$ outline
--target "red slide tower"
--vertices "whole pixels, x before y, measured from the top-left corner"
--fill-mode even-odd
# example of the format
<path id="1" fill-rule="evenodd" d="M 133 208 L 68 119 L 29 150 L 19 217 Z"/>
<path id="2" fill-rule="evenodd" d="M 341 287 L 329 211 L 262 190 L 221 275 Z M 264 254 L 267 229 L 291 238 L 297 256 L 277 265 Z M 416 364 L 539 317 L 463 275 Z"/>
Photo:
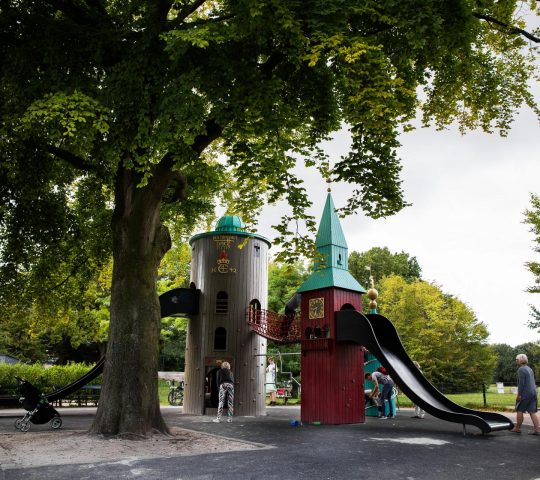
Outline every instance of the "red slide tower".
<path id="1" fill-rule="evenodd" d="M 363 364 L 363 349 L 357 345 L 336 342 L 335 319 L 334 311 L 353 309 L 362 312 L 362 301 L 361 294 L 366 291 L 352 276 L 348 270 L 348 248 L 330 192 L 328 194 L 316 239 L 316 245 L 319 255 L 311 274 L 298 290 L 301 295 L 301 347 L 302 397 L 301 418 L 302 422 L 318 422 L 330 424 L 363 423 L 365 419 Z"/>

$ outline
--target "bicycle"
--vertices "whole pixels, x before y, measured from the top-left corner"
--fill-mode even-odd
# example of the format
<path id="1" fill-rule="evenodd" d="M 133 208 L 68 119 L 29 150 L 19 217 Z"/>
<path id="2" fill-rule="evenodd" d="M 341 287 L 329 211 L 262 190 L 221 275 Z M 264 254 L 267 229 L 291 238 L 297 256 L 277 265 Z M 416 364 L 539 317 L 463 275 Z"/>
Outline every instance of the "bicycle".
<path id="1" fill-rule="evenodd" d="M 170 385 L 170 390 L 168 394 L 168 400 L 169 404 L 174 406 L 178 406 L 183 404 L 184 392 L 184 382 L 182 381 L 179 382 L 178 385 L 174 385 L 174 380 Z"/>

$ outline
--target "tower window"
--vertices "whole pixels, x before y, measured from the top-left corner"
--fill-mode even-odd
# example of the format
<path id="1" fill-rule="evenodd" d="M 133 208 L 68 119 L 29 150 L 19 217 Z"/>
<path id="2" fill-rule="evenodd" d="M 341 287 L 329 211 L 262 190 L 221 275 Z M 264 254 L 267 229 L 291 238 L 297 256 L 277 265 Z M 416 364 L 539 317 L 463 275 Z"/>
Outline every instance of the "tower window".
<path id="1" fill-rule="evenodd" d="M 216 302 L 215 313 L 218 314 L 223 315 L 228 313 L 228 295 L 227 293 L 223 291 L 219 291 L 217 294 L 216 298 Z"/>
<path id="2" fill-rule="evenodd" d="M 342 265 L 342 255 L 340 254 L 339 253 L 337 263 L 338 265 Z"/>
<path id="3" fill-rule="evenodd" d="M 255 257 L 260 257 L 260 248 L 261 248 L 259 244 L 255 244 L 254 248 L 255 250 Z"/>
<path id="4" fill-rule="evenodd" d="M 225 328 L 223 327 L 219 327 L 215 329 L 214 340 L 214 350 L 226 350 L 227 342 L 227 332 Z"/>
<path id="5" fill-rule="evenodd" d="M 249 305 L 248 313 L 249 311 L 249 319 L 250 323 L 255 323 L 259 324 L 261 319 L 261 306 L 260 302 L 256 299 L 252 299 Z"/>

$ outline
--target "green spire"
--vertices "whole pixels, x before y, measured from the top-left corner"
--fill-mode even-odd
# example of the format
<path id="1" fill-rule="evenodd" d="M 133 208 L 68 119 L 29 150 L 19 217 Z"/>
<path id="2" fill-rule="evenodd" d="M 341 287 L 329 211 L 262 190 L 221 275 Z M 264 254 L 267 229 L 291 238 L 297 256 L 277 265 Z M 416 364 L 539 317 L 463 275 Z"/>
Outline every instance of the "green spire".
<path id="1" fill-rule="evenodd" d="M 365 293 L 365 290 L 348 271 L 348 249 L 344 234 L 330 193 L 329 192 L 326 201 L 315 242 L 317 250 L 322 258 L 315 263 L 313 272 L 299 289 L 298 292 L 302 292 L 331 287 L 336 287 L 359 292 Z"/>
<path id="2" fill-rule="evenodd" d="M 328 193 L 326 201 L 315 242 L 318 251 L 323 255 L 326 266 L 334 266 L 332 267 L 348 270 L 348 249 L 344 234 L 330 193 Z"/>

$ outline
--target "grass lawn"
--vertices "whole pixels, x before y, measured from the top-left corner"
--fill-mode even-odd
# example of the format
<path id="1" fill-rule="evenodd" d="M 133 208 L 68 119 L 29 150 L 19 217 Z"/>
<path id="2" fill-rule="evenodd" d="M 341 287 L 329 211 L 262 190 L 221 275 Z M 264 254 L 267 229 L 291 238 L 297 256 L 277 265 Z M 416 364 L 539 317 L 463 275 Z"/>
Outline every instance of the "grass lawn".
<path id="1" fill-rule="evenodd" d="M 159 382 L 159 393 L 160 405 L 169 405 L 167 397 L 169 392 L 170 386 L 169 381 L 160 379 Z"/>
<path id="2" fill-rule="evenodd" d="M 505 387 L 505 393 L 498 393 L 495 384 L 488 386 L 486 393 L 486 400 L 485 405 L 482 391 L 478 392 L 455 394 L 446 394 L 447 398 L 464 407 L 474 409 L 480 409 L 510 411 L 514 409 L 516 395 L 510 391 L 510 387 Z M 399 405 L 403 407 L 409 407 L 413 405 L 412 401 L 401 392 L 398 397 Z"/>
<path id="3" fill-rule="evenodd" d="M 484 400 L 482 392 L 478 392 L 446 395 L 452 401 L 464 407 L 475 409 L 482 409 L 506 411 L 510 411 L 514 409 L 515 399 L 516 395 L 510 392 L 510 388 L 505 386 L 505 393 L 497 393 L 497 389 L 494 384 L 489 386 L 486 392 L 486 402 L 487 406 L 484 406 Z M 159 396 L 161 405 L 169 405 L 167 398 L 169 391 L 169 382 L 165 380 L 159 380 Z M 401 392 L 398 397 L 398 403 L 400 407 L 413 407 L 413 402 Z M 290 398 L 287 405 L 296 405 L 300 404 L 300 399 L 296 398 Z M 284 400 L 277 398 L 277 405 L 284 405 Z"/>

